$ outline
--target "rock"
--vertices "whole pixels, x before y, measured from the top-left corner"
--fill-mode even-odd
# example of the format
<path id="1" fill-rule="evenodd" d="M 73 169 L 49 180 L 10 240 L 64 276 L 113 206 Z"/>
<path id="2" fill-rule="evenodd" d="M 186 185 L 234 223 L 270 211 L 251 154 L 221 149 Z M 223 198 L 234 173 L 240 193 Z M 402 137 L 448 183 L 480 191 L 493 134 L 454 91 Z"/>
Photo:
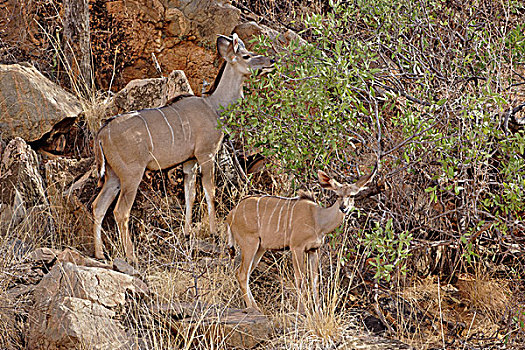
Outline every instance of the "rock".
<path id="1" fill-rule="evenodd" d="M 125 301 L 125 294 L 127 290 L 134 290 L 133 281 L 133 277 L 111 270 L 103 268 L 78 266 L 68 262 L 57 263 L 43 279 L 38 287 L 57 293 L 89 300 L 96 302 L 106 307 L 113 307 L 123 305 Z"/>
<path id="2" fill-rule="evenodd" d="M 131 339 L 128 339 L 122 325 L 117 321 L 113 319 L 115 312 L 88 300 L 78 298 L 62 296 L 51 301 L 48 306 L 48 314 L 43 322 L 46 326 L 45 333 L 37 336 L 33 330 L 28 342 L 28 349 L 82 349 L 86 348 L 95 349 L 126 349 L 130 348 Z"/>
<path id="3" fill-rule="evenodd" d="M 124 38 L 126 51 L 123 56 L 128 57 L 127 65 L 117 74 L 114 84 L 119 86 L 137 78 L 158 76 L 152 56 L 154 54 L 163 72 L 169 72 L 173 70 L 184 70 L 194 91 L 200 94 L 203 78 L 209 82 L 213 81 L 217 72 L 215 43 L 217 34 L 230 35 L 235 25 L 240 23 L 240 10 L 232 6 L 228 0 L 149 0 L 141 2 L 136 0 L 106 2 L 105 8 L 107 12 L 104 16 L 112 19 L 113 25 L 121 29 L 120 36 Z"/>
<path id="4" fill-rule="evenodd" d="M 120 258 L 116 258 L 113 262 L 113 268 L 114 270 L 131 276 L 138 277 L 140 276 L 140 272 L 138 271 L 126 261 Z"/>
<path id="5" fill-rule="evenodd" d="M 239 23 L 240 17 L 240 10 L 231 5 L 229 0 L 217 0 L 213 1 L 205 0 L 170 0 L 167 4 L 178 8 L 184 15 L 189 25 L 189 27 L 186 32 L 181 34 L 191 35 L 195 36 L 196 40 L 209 44 L 215 45 L 217 34 L 229 35 L 232 31 L 234 26 Z"/>
<path id="6" fill-rule="evenodd" d="M 75 243 L 82 247 L 81 250 L 91 252 L 93 243 L 92 234 L 92 215 L 86 204 L 93 195 L 93 190 L 95 190 L 97 180 L 94 175 L 94 169 L 93 158 L 84 158 L 80 160 L 60 157 L 55 159 L 48 160 L 44 163 L 45 179 L 48 185 L 47 190 L 48 197 L 50 204 L 60 216 L 60 224 L 67 226 L 70 232 L 74 232 L 75 238 Z"/>
<path id="7" fill-rule="evenodd" d="M 253 348 L 262 342 L 268 340 L 272 331 L 272 325 L 269 319 L 264 315 L 253 309 L 242 309 L 227 308 L 216 305 L 209 305 L 198 302 L 192 303 L 173 303 L 157 305 L 153 307 L 151 311 L 162 314 L 167 320 L 166 316 L 179 320 L 171 324 L 172 331 L 186 333 L 188 327 L 197 327 L 196 333 L 209 337 L 209 341 L 215 343 L 224 343 L 233 348 L 248 349 Z"/>
<path id="8" fill-rule="evenodd" d="M 38 248 L 29 254 L 28 258 L 34 261 L 39 263 L 43 263 L 47 265 L 49 265 L 56 260 L 57 256 L 62 252 L 60 250 L 44 247 L 42 248 Z"/>
<path id="9" fill-rule="evenodd" d="M 204 322 L 209 322 L 210 326 L 219 330 L 219 334 L 226 338 L 225 343 L 234 348 L 253 348 L 263 341 L 268 340 L 272 331 L 272 326 L 270 320 L 264 315 L 255 310 L 251 309 L 246 310 L 232 309 L 228 308 L 225 312 L 215 319 L 207 320 Z M 212 330 L 211 334 L 215 334 Z"/>
<path id="10" fill-rule="evenodd" d="M 61 262 L 68 262 L 78 266 L 93 267 L 97 267 L 111 270 L 112 266 L 107 264 L 85 256 L 75 250 L 67 248 L 61 252 L 57 254 L 57 260 Z"/>
<path id="11" fill-rule="evenodd" d="M 272 41 L 273 47 L 279 51 L 288 45 L 291 41 L 296 40 L 301 44 L 305 43 L 305 40 L 301 38 L 298 34 L 290 30 L 288 30 L 283 34 L 269 27 L 255 23 L 257 22 L 250 21 L 237 25 L 232 31 L 237 34 L 246 45 L 249 50 L 252 50 L 255 43 L 250 41 L 262 35 L 268 37 Z M 275 53 L 274 50 L 270 50 L 270 54 Z"/>
<path id="12" fill-rule="evenodd" d="M 39 140 L 43 135 L 52 130 L 54 125 L 66 118 L 75 117 L 81 112 L 82 108 L 80 103 L 76 97 L 65 91 L 56 84 L 46 78 L 35 68 L 28 64 L 23 65 L 19 64 L 7 65 L 0 64 L 0 128 L 2 132 L 2 137 L 8 139 L 19 137 L 29 141 Z"/>
<path id="13" fill-rule="evenodd" d="M 133 277 L 111 270 L 102 268 L 78 266 L 68 262 L 57 262 L 34 289 L 33 296 L 34 307 L 29 311 L 29 322 L 27 338 L 29 349 L 45 349 L 84 348 L 88 343 L 90 348 L 99 349 L 119 349 L 128 348 L 131 341 L 126 335 L 121 324 L 115 319 L 117 307 L 122 307 L 125 302 L 125 295 L 127 291 L 137 292 Z"/>
<path id="14" fill-rule="evenodd" d="M 26 224 L 26 228 L 29 230 L 36 228 L 43 232 L 50 228 L 48 225 L 50 221 L 46 214 L 49 214 L 49 202 L 45 190 L 44 181 L 39 172 L 39 160 L 37 155 L 23 139 L 17 137 L 9 142 L 4 151 L 0 163 L 0 230 L 4 230 L 8 227 L 11 229 L 22 223 Z"/>
<path id="15" fill-rule="evenodd" d="M 340 349 L 356 349 L 379 350 L 415 350 L 412 346 L 395 339 L 391 339 L 383 337 L 378 336 L 359 334 L 361 335 L 348 336 L 341 342 Z"/>
<path id="16" fill-rule="evenodd" d="M 170 100 L 180 95 L 187 94 L 194 94 L 183 71 L 175 70 L 168 77 L 145 79 L 137 79 L 129 82 L 125 88 L 120 91 L 115 95 L 110 103 L 106 114 L 109 116 L 121 113 L 148 108 L 152 108 L 164 106 Z"/>

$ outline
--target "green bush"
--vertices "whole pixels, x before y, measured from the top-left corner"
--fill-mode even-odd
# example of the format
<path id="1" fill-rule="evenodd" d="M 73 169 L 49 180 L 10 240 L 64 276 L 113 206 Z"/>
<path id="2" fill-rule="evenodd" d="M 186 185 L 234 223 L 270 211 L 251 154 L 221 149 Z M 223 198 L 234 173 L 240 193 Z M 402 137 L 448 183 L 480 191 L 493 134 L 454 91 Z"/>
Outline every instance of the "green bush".
<path id="1" fill-rule="evenodd" d="M 415 237 L 427 239 L 454 239 L 461 243 L 469 259 L 477 257 L 474 242 L 468 238 L 482 229 L 490 237 L 510 238 L 506 233 L 524 231 L 523 217 L 525 210 L 525 134 L 523 129 L 511 132 L 502 121 L 502 113 L 513 106 L 515 89 L 523 83 L 515 72 L 523 62 L 523 24 L 516 20 L 522 11 L 518 2 L 476 1 L 470 6 L 455 7 L 443 1 L 425 0 L 411 1 L 357 0 L 352 2 L 333 1 L 331 13 L 304 17 L 304 44 L 294 43 L 277 54 L 276 71 L 264 77 L 252 77 L 242 103 L 227 112 L 224 125 L 228 132 L 247 149 L 260 152 L 271 160 L 273 165 L 300 183 L 313 183 L 315 170 L 320 167 L 352 178 L 366 170 L 363 165 L 372 166 L 376 155 L 381 155 L 383 165 L 382 174 L 389 184 L 383 205 L 373 208 L 368 229 L 374 231 L 376 221 L 383 227 L 392 219 L 392 232 L 409 232 Z M 272 48 L 268 39 L 260 39 L 258 50 L 263 51 Z"/>

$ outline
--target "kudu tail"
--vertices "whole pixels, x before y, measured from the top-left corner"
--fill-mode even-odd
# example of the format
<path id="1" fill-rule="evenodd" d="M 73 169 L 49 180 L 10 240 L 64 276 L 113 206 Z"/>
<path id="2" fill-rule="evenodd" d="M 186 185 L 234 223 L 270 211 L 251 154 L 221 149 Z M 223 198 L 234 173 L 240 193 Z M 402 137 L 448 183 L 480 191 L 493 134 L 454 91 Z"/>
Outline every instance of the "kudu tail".
<path id="1" fill-rule="evenodd" d="M 99 179 L 97 185 L 99 187 L 103 186 L 105 171 L 106 163 L 104 154 L 101 142 L 97 136 L 94 141 L 94 148 L 95 160 L 97 175 Z"/>

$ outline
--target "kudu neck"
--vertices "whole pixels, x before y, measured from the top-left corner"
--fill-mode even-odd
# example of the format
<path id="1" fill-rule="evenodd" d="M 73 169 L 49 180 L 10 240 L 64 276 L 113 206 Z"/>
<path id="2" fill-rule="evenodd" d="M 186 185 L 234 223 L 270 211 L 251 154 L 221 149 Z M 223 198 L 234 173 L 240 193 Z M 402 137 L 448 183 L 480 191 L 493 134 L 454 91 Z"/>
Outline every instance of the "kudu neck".
<path id="1" fill-rule="evenodd" d="M 319 207 L 318 214 L 318 220 L 319 226 L 321 230 L 324 234 L 331 232 L 337 228 L 342 222 L 344 218 L 344 213 L 340 209 L 341 204 L 341 200 L 342 199 L 338 198 L 335 203 L 331 206 L 327 208 Z"/>
<path id="2" fill-rule="evenodd" d="M 230 105 L 236 103 L 239 99 L 243 97 L 242 88 L 243 90 L 243 84 L 246 77 L 235 70 L 231 64 L 227 63 L 221 77 L 215 90 L 210 96 L 206 97 L 207 100 L 214 109 L 219 112 Z"/>

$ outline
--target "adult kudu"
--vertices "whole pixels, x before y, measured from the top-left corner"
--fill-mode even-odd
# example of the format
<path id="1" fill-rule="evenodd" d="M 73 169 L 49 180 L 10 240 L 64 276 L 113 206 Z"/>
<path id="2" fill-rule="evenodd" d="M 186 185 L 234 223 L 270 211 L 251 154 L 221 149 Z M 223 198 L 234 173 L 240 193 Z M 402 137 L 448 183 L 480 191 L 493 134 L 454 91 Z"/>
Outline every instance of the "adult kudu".
<path id="1" fill-rule="evenodd" d="M 113 117 L 99 130 L 95 138 L 94 147 L 95 159 L 100 180 L 99 184 L 103 183 L 102 189 L 93 203 L 94 227 L 93 226 L 95 258 L 103 259 L 103 252 L 101 234 L 101 224 L 108 208 L 120 191 L 119 197 L 114 210 L 114 214 L 126 256 L 129 261 L 137 262 L 128 228 L 130 211 L 145 169 L 157 170 L 169 168 L 182 163 L 183 167 L 186 210 L 184 232 L 189 235 L 192 218 L 192 208 L 195 196 L 195 181 L 197 164 L 201 167 L 202 182 L 208 207 L 210 232 L 215 235 L 216 231 L 214 200 L 215 195 L 214 178 L 214 159 L 223 137 L 222 131 L 218 129 L 218 121 L 220 110 L 235 102 L 243 96 L 242 90 L 244 81 L 253 71 L 271 69 L 274 63 L 272 59 L 247 51 L 242 41 L 234 33 L 231 37 L 219 36 L 217 40 L 217 51 L 225 61 L 210 91 L 201 97 L 189 95 L 175 100 L 164 107 L 140 110 Z"/>
<path id="2" fill-rule="evenodd" d="M 253 196 L 243 199 L 228 215 L 226 220 L 228 236 L 228 243 L 232 256 L 234 252 L 233 246 L 236 241 L 241 251 L 241 263 L 237 271 L 237 277 L 247 308 L 259 309 L 250 290 L 249 283 L 250 277 L 266 250 L 280 250 L 288 247 L 291 251 L 296 285 L 299 292 L 299 312 L 304 310 L 302 299 L 303 282 L 306 275 L 305 258 L 308 257 L 314 301 L 319 306 L 319 298 L 317 289 L 319 265 L 318 250 L 321 246 L 325 235 L 331 232 L 341 224 L 345 215 L 354 207 L 354 197 L 360 192 L 365 189 L 367 184 L 371 182 L 378 169 L 378 162 L 371 174 L 362 177 L 354 184 L 340 184 L 322 171 L 318 171 L 319 182 L 322 187 L 334 191 L 337 196 L 337 201 L 331 206 L 324 209 L 307 196 L 300 196 L 293 198 L 287 198 L 272 196 Z"/>

